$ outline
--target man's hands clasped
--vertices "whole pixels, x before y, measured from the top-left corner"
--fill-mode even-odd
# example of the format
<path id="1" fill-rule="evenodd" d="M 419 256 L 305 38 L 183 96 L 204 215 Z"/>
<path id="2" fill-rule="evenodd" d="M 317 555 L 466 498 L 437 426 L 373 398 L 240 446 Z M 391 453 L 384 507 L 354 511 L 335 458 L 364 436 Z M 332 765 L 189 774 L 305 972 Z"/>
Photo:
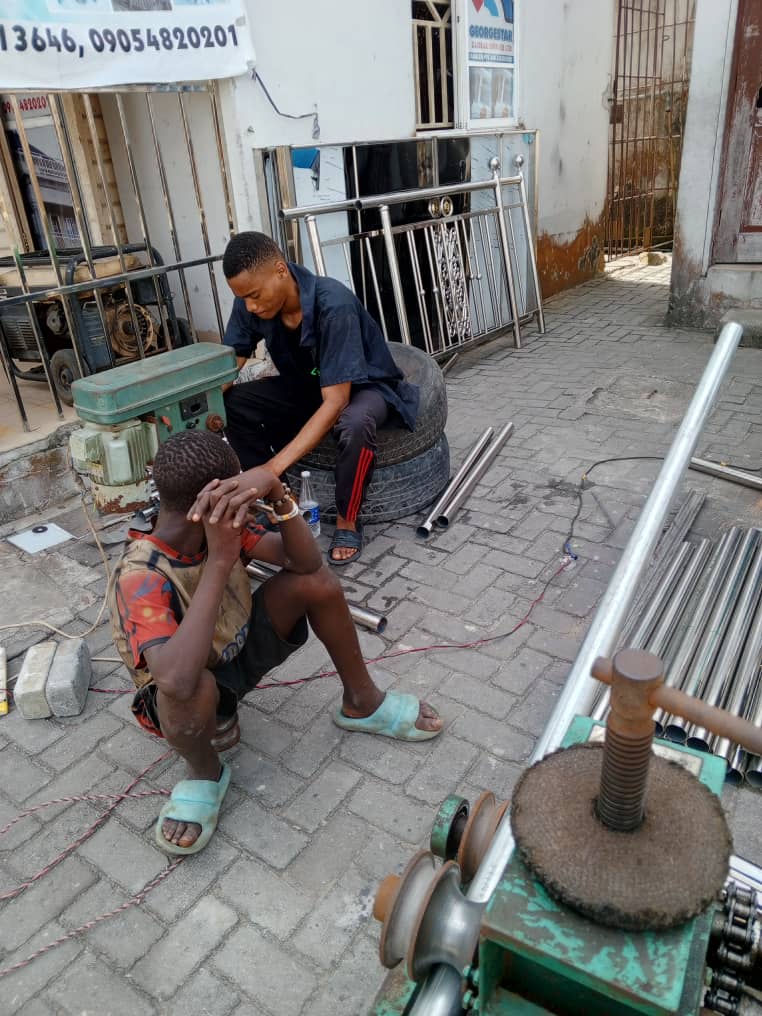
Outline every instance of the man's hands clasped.
<path id="1" fill-rule="evenodd" d="M 259 499 L 276 500 L 283 496 L 283 486 L 278 477 L 265 467 L 258 467 L 224 480 L 213 480 L 200 491 L 187 516 L 189 521 L 203 523 L 205 532 L 209 557 L 233 565 L 240 555 L 241 530 L 252 506 Z"/>

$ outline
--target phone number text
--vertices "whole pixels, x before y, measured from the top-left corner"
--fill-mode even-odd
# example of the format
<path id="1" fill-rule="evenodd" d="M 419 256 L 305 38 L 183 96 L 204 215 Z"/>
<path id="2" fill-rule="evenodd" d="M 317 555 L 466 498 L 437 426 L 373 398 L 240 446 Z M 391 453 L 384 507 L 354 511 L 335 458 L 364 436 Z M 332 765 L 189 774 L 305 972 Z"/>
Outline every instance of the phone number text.
<path id="1" fill-rule="evenodd" d="M 0 52 L 20 52 L 31 51 L 41 53 L 49 50 L 68 53 L 83 58 L 88 52 L 103 53 L 139 53 L 152 49 L 161 51 L 232 47 L 239 45 L 235 25 L 208 25 L 180 27 L 164 27 L 158 30 L 137 28 L 127 29 L 94 28 L 78 30 L 76 38 L 66 27 L 57 32 L 51 27 L 31 27 L 27 24 L 14 24 L 7 28 L 0 23 Z"/>

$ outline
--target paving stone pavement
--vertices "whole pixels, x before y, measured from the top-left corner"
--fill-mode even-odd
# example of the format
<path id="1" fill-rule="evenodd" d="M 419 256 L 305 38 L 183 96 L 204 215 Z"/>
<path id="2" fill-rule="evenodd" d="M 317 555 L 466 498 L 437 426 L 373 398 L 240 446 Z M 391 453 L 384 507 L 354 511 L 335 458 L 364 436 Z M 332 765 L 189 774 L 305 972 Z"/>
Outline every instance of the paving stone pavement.
<path id="1" fill-rule="evenodd" d="M 0 982 L 3 1014 L 281 1016 L 365 1013 L 382 979 L 371 903 L 379 881 L 426 845 L 437 804 L 450 792 L 474 799 L 485 789 L 507 797 L 542 729 L 655 475 L 657 462 L 631 461 L 602 465 L 591 475 L 573 545 L 579 560 L 552 583 L 541 606 L 515 635 L 478 648 L 402 655 L 372 667 L 380 686 L 422 693 L 440 709 L 446 727 L 440 739 L 411 746 L 337 730 L 329 717 L 338 700 L 336 679 L 254 693 L 242 709 L 242 744 L 229 755 L 234 775 L 217 834 L 206 851 L 180 865 L 145 901 L 60 946 Z M 470 642 L 508 630 L 521 619 L 559 564 L 581 474 L 595 459 L 664 453 L 711 351 L 711 335 L 664 327 L 670 267 L 628 266 L 547 302 L 547 334 L 527 334 L 519 352 L 504 338 L 462 357 L 448 377 L 450 444 L 455 465 L 486 425 L 515 422 L 515 434 L 450 530 L 417 542 L 414 519 L 372 528 L 362 560 L 342 572 L 349 593 L 390 618 L 384 637 L 361 635 L 366 656 L 454 639 Z M 127 696 L 107 692 L 129 687 L 100 611 L 104 574 L 77 501 L 45 515 L 74 534 L 75 541 L 32 557 L 0 541 L 0 565 L 6 578 L 3 624 L 42 618 L 73 632 L 98 622 L 87 640 L 95 657 L 94 686 L 81 717 L 24 722 L 16 711 L 0 721 L 0 826 L 29 805 L 71 794 L 118 792 L 165 750 L 131 722 Z M 159 797 L 124 800 L 102 826 L 58 867 L 14 901 L 0 904 L 0 969 L 16 963 L 67 932 L 117 907 L 166 868 L 166 859 L 152 844 L 151 831 Z M 751 467 L 762 462 L 762 351 L 739 350 L 698 452 Z M 85 802 L 41 810 L 0 838 L 0 885 L 16 886 L 69 846 L 103 812 L 104 804 Z M 683 486 L 709 493 L 695 531 L 712 537 L 730 523 L 761 524 L 762 510 L 754 492 L 691 473 Z M 726 798 L 739 852 L 760 861 L 760 797 L 731 789 Z M 313 642 L 291 661 L 280 678 L 309 677 L 329 664 L 325 650 Z M 40 627 L 0 633 L 17 674 L 24 649 L 49 635 Z M 178 761 L 167 757 L 140 783 L 144 789 L 168 788 L 183 775 Z M 111 559 L 119 554 L 123 528 L 104 530 Z M 26 519 L 0 531 L 0 537 L 37 521 Z"/>

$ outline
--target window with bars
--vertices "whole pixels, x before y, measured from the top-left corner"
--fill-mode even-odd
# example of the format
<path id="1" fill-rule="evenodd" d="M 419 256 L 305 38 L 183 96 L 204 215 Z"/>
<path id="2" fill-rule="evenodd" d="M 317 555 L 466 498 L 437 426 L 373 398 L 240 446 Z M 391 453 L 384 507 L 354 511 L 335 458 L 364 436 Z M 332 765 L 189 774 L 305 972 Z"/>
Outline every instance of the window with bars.
<path id="1" fill-rule="evenodd" d="M 416 126 L 418 130 L 449 128 L 454 126 L 453 49 L 451 0 L 413 0 L 412 11 L 413 46 L 416 96 Z"/>

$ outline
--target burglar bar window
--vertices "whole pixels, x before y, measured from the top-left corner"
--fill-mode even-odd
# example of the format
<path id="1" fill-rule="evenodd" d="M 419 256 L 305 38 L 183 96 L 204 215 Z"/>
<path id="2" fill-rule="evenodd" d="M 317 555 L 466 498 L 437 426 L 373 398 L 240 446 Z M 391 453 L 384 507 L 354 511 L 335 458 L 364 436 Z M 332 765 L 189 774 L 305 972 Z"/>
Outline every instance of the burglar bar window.
<path id="1" fill-rule="evenodd" d="M 453 127 L 454 123 L 452 25 L 451 0 L 415 0 L 412 4 L 413 34 L 413 46 L 416 98 L 416 126 L 418 130 Z"/>

